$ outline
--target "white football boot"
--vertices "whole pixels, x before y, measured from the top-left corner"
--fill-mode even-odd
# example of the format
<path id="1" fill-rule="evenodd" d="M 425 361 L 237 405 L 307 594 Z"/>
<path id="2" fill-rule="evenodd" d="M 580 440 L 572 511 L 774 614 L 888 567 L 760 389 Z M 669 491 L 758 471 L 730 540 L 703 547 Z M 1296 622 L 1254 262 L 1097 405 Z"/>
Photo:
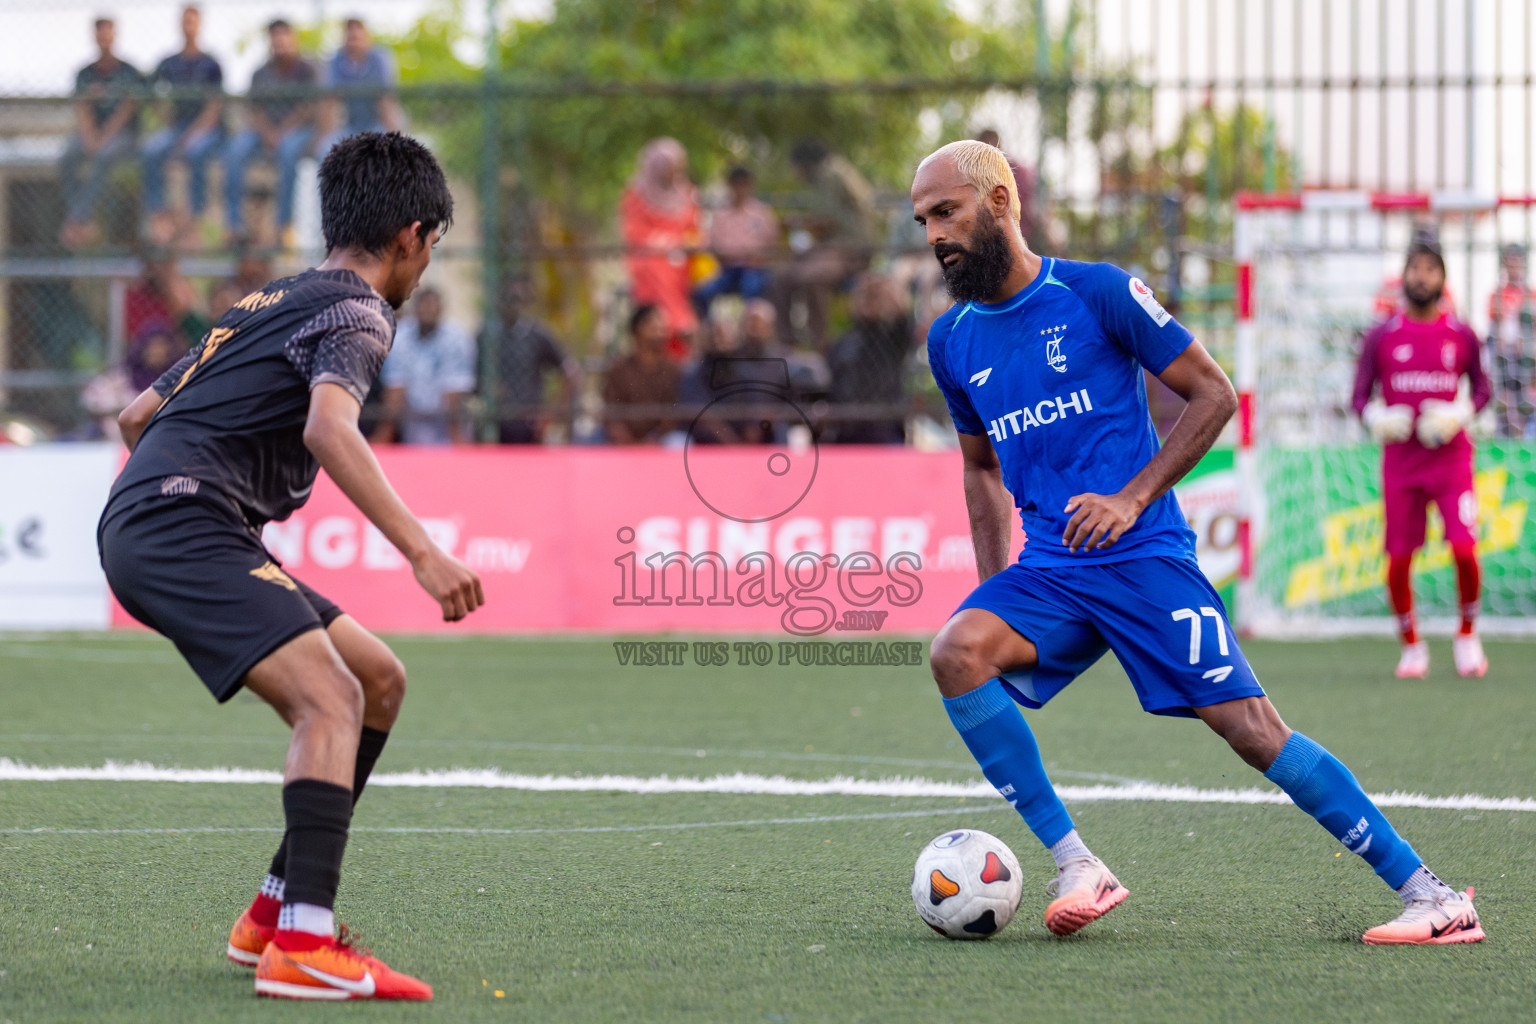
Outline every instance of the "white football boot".
<path id="1" fill-rule="evenodd" d="M 1046 927 L 1056 935 L 1071 935 L 1115 907 L 1129 895 L 1128 891 L 1098 857 L 1074 857 L 1059 868 L 1057 878 L 1048 884 L 1048 890 L 1054 889 L 1058 897 L 1047 908 L 1045 919 Z"/>
<path id="2" fill-rule="evenodd" d="M 1414 643 L 1403 645 L 1400 660 L 1394 672 L 1395 677 L 1399 679 L 1417 678 L 1422 679 L 1427 677 L 1429 670 L 1429 653 L 1426 641 L 1422 639 Z"/>
<path id="3" fill-rule="evenodd" d="M 1482 678 L 1486 673 L 1489 665 L 1479 638 L 1476 632 L 1462 634 L 1458 633 L 1453 640 L 1453 658 L 1458 675 L 1465 678 L 1472 677 Z"/>
<path id="4" fill-rule="evenodd" d="M 1453 892 L 1410 901 L 1401 915 L 1392 921 L 1368 930 L 1362 937 L 1363 943 L 1375 945 L 1404 944 L 1445 944 L 1478 942 L 1486 937 L 1472 902 L 1474 890 L 1470 887 L 1463 893 Z"/>

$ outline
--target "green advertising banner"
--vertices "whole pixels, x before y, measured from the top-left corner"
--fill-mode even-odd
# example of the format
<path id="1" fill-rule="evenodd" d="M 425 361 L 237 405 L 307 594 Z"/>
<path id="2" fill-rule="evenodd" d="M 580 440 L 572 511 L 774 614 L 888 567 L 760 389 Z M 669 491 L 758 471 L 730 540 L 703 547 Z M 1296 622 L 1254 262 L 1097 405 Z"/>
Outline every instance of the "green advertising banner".
<path id="1" fill-rule="evenodd" d="M 1380 449 L 1374 446 L 1339 446 L 1304 449 L 1269 449 L 1261 452 L 1259 466 L 1264 501 L 1255 569 L 1258 596 L 1269 611 L 1282 615 L 1387 616 Z M 1478 443 L 1475 482 L 1479 521 L 1477 533 L 1484 578 L 1483 614 L 1502 617 L 1536 616 L 1536 533 L 1529 522 L 1536 495 L 1536 444 L 1506 441 Z M 1427 543 L 1414 560 L 1414 585 L 1420 614 L 1449 615 L 1457 606 L 1456 582 L 1438 511 L 1430 505 Z"/>

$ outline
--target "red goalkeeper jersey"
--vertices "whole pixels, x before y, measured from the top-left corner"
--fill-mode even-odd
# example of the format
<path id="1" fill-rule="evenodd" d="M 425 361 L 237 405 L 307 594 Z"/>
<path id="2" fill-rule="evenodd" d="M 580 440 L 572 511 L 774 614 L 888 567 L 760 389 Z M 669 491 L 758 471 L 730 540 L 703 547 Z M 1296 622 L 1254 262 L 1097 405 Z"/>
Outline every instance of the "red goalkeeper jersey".
<path id="1" fill-rule="evenodd" d="M 1378 385 L 1386 405 L 1406 405 L 1417 411 L 1425 400 L 1454 401 L 1462 375 L 1469 378 L 1474 408 L 1481 410 L 1489 401 L 1491 388 L 1482 366 L 1479 340 L 1470 328 L 1447 313 L 1430 322 L 1413 321 L 1399 313 L 1377 324 L 1364 337 L 1356 373 L 1353 401 L 1355 412 L 1362 413 Z M 1410 471 L 1442 458 L 1467 457 L 1472 445 L 1464 430 L 1439 449 L 1426 449 L 1413 434 L 1405 441 L 1384 446 L 1384 469 Z"/>

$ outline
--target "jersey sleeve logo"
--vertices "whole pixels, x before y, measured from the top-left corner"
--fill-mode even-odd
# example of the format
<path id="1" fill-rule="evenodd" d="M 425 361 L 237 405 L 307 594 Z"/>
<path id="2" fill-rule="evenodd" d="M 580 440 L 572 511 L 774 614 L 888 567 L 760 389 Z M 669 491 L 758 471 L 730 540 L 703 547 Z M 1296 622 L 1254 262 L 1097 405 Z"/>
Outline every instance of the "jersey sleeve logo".
<path id="1" fill-rule="evenodd" d="M 1066 324 L 1055 326 L 1042 330 L 1040 334 L 1047 337 L 1046 360 L 1049 366 L 1058 372 L 1067 372 L 1066 359 L 1061 350 L 1061 343 Z"/>
<path id="2" fill-rule="evenodd" d="M 1457 344 L 1453 341 L 1448 341 L 1443 344 L 1442 351 L 1442 362 L 1446 371 L 1453 371 L 1456 365 L 1457 351 Z"/>
<path id="3" fill-rule="evenodd" d="M 985 384 L 989 378 L 993 368 L 989 367 L 973 375 L 969 378 L 969 382 L 979 387 Z"/>
<path id="4" fill-rule="evenodd" d="M 1132 297 L 1146 312 L 1157 325 L 1161 327 L 1171 320 L 1171 316 L 1158 301 L 1150 288 L 1138 278 L 1132 277 L 1129 282 L 1129 289 Z"/>

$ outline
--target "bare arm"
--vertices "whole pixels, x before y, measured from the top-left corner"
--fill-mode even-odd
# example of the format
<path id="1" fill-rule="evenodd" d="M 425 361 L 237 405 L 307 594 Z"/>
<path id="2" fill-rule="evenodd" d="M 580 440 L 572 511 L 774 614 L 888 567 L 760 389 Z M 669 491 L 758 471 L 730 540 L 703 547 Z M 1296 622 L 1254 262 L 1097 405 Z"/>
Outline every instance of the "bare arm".
<path id="1" fill-rule="evenodd" d="M 384 394 L 382 406 L 383 414 L 373 439 L 379 443 L 397 443 L 400 438 L 400 422 L 406 407 L 406 391 L 404 387 L 387 386 Z"/>
<path id="2" fill-rule="evenodd" d="M 1000 464 L 987 436 L 960 433 L 959 438 L 964 465 L 963 472 L 964 490 L 979 578 L 983 581 L 1006 568 L 1009 560 L 1013 502 L 1002 480 Z"/>
<path id="3" fill-rule="evenodd" d="M 135 448 L 140 437 L 151 419 L 164 401 L 163 397 L 152 388 L 147 388 L 136 397 L 133 402 L 118 415 L 118 422 L 123 440 L 130 452 Z"/>
<path id="4" fill-rule="evenodd" d="M 484 603 L 483 587 L 477 574 L 436 546 L 387 480 L 358 426 L 361 406 L 343 386 L 323 382 L 313 388 L 302 440 L 331 478 L 360 511 L 409 560 L 419 584 L 441 605 L 445 621 L 458 621 Z"/>
<path id="5" fill-rule="evenodd" d="M 94 111 L 91 103 L 82 101 L 77 103 L 75 107 L 77 131 L 81 139 L 82 147 L 86 153 L 93 154 L 99 147 L 99 135 L 94 115 Z"/>
<path id="6" fill-rule="evenodd" d="M 111 116 L 101 128 L 97 143 L 102 146 L 117 136 L 137 110 L 138 104 L 136 100 L 125 100 L 119 104 Z"/>
<path id="7" fill-rule="evenodd" d="M 472 432 L 465 429 L 463 421 L 463 411 L 466 395 L 459 392 L 448 392 L 443 395 L 444 411 L 447 418 L 450 443 L 457 445 L 473 443 Z"/>
<path id="8" fill-rule="evenodd" d="M 1237 409 L 1237 397 L 1229 379 L 1197 340 L 1157 376 L 1188 403 L 1159 452 L 1117 493 L 1113 495 L 1086 493 L 1072 497 L 1064 510 L 1072 514 L 1063 536 L 1063 543 L 1072 551 L 1108 548 L 1136 522 L 1141 512 L 1187 474 L 1206 453 Z"/>

